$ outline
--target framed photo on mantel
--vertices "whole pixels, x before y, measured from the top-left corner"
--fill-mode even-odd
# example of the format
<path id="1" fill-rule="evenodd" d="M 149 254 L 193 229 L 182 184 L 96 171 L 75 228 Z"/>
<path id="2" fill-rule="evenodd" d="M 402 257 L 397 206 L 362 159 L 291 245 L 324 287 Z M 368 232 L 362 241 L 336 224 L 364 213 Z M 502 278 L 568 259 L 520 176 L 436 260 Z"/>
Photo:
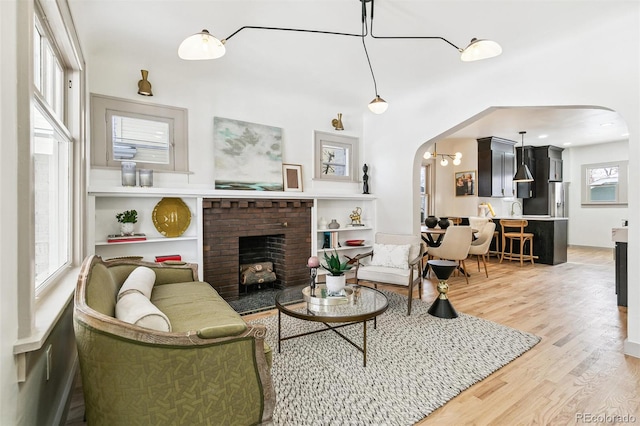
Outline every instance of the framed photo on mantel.
<path id="1" fill-rule="evenodd" d="M 283 164 L 282 168 L 283 174 L 284 191 L 296 191 L 301 192 L 303 191 L 302 182 L 302 166 L 294 164 Z"/>
<path id="2" fill-rule="evenodd" d="M 455 186 L 455 196 L 463 196 L 476 195 L 476 171 L 465 171 L 461 172 L 454 172 Z"/>

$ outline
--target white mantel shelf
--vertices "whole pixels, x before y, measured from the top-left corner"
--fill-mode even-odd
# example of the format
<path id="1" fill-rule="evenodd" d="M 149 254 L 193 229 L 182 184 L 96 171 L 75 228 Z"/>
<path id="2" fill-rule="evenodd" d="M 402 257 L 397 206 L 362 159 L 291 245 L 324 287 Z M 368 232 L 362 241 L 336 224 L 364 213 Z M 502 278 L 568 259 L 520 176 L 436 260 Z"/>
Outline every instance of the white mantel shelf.
<path id="1" fill-rule="evenodd" d="M 88 194 L 92 196 L 107 197 L 111 196 L 120 197 L 156 197 L 161 196 L 215 198 L 254 198 L 277 199 L 330 199 L 337 200 L 341 199 L 350 200 L 373 200 L 377 198 L 373 195 L 369 194 L 347 194 L 325 193 L 268 191 L 248 191 L 220 190 L 201 188 L 169 188 L 147 187 L 129 187 L 118 186 L 114 187 L 89 187 Z"/>

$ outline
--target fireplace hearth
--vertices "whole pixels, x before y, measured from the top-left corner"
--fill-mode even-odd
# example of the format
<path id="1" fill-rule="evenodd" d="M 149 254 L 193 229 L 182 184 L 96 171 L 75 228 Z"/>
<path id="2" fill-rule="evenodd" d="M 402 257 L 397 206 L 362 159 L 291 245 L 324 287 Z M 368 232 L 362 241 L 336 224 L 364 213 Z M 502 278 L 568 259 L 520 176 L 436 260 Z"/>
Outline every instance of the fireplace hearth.
<path id="1" fill-rule="evenodd" d="M 256 199 L 244 198 L 230 199 L 224 198 L 216 199 L 203 199 L 203 279 L 214 287 L 222 297 L 228 300 L 237 300 L 240 293 L 240 264 L 261 261 L 269 261 L 273 263 L 277 278 L 275 286 L 281 288 L 304 284 L 308 282 L 308 269 L 306 264 L 311 252 L 311 216 L 312 200 L 283 199 Z"/>

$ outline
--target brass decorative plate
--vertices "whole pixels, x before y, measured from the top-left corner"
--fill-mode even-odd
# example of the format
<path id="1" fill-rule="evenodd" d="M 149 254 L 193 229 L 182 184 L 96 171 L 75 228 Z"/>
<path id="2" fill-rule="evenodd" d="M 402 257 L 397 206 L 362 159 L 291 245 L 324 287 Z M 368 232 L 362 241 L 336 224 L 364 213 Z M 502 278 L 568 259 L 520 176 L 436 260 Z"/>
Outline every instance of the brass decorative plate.
<path id="1" fill-rule="evenodd" d="M 176 237 L 180 236 L 186 231 L 190 224 L 191 218 L 191 213 L 188 207 L 181 198 L 165 197 L 156 205 L 152 213 L 152 220 L 154 225 L 158 232 L 166 237 Z"/>

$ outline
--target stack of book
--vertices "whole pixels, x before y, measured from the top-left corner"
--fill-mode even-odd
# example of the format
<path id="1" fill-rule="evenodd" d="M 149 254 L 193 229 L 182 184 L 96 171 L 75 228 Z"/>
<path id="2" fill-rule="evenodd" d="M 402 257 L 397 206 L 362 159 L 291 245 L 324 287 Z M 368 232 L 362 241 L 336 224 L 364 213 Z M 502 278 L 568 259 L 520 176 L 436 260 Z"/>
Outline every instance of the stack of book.
<path id="1" fill-rule="evenodd" d="M 175 254 L 173 255 L 161 255 L 155 256 L 155 260 L 156 262 L 175 261 L 181 261 L 181 255 Z"/>
<path id="2" fill-rule="evenodd" d="M 107 240 L 108 243 L 126 242 L 139 241 L 145 241 L 147 236 L 143 233 L 135 233 L 131 235 L 112 234 L 108 235 Z"/>

